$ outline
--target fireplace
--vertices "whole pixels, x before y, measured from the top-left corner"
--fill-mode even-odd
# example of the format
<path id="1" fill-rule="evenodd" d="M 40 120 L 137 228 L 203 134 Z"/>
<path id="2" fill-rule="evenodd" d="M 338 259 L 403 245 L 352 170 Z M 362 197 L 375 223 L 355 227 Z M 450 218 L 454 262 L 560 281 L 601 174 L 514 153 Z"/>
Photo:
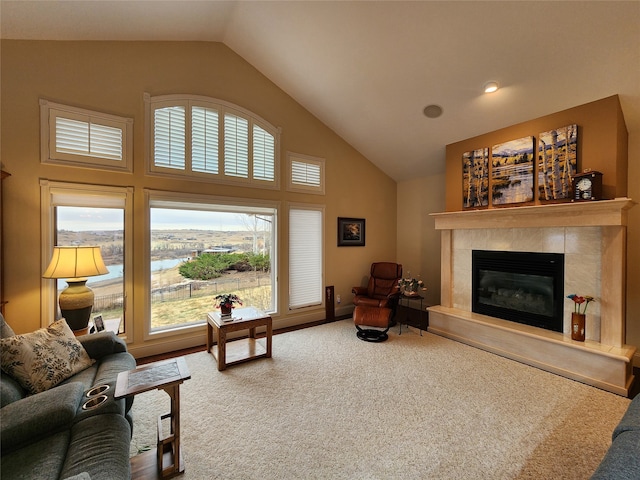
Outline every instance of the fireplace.
<path id="1" fill-rule="evenodd" d="M 472 250 L 472 308 L 473 312 L 559 332 L 563 332 L 564 264 L 564 254 L 524 252 Z"/>
<path id="2" fill-rule="evenodd" d="M 627 395 L 634 379 L 632 360 L 637 347 L 625 345 L 626 211 L 635 204 L 631 199 L 622 198 L 595 202 L 568 203 L 450 212 L 434 214 L 436 229 L 441 231 L 441 305 L 429 306 L 429 331 L 536 367 L 622 395 Z M 473 250 L 494 251 L 552 253 L 564 255 L 564 288 L 565 293 L 591 294 L 599 300 L 587 315 L 587 339 L 583 342 L 571 340 L 568 323 L 574 306 L 562 297 L 564 309 L 564 332 L 543 329 L 472 311 Z"/>

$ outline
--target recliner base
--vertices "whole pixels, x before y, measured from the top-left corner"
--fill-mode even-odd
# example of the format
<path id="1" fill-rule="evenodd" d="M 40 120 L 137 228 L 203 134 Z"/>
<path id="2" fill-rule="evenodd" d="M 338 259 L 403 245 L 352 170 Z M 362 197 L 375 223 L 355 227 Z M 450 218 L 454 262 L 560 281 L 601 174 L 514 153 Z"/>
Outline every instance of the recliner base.
<path id="1" fill-rule="evenodd" d="M 356 325 L 357 330 L 357 337 L 364 341 L 377 343 L 382 342 L 388 339 L 388 328 L 385 330 L 367 329 L 363 329 Z"/>

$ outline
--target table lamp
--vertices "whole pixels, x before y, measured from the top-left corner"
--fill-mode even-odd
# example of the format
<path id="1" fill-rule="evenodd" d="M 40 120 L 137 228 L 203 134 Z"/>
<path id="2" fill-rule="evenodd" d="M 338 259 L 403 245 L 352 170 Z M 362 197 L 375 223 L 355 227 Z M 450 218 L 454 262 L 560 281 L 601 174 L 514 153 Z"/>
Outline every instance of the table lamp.
<path id="1" fill-rule="evenodd" d="M 62 316 L 73 331 L 81 331 L 87 328 L 94 301 L 94 292 L 86 285 L 87 277 L 101 275 L 109 273 L 102 258 L 99 246 L 55 246 L 50 264 L 43 274 L 43 278 L 58 279 L 65 279 L 68 285 L 66 289 L 61 292 L 59 298 L 59 304 Z"/>

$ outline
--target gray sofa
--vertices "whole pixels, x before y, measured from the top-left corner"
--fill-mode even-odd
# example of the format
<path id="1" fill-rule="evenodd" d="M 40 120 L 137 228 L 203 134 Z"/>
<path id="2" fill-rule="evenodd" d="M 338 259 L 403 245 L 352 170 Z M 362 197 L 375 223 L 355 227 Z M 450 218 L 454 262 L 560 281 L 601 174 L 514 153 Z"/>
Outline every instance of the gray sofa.
<path id="1" fill-rule="evenodd" d="M 591 478 L 593 480 L 636 480 L 640 479 L 640 393 L 632 401 L 624 415 L 612 435 L 612 443 L 604 458 Z"/>
<path id="2" fill-rule="evenodd" d="M 77 337 L 87 353 L 95 363 L 49 389 L 30 395 L 17 380 L 3 370 L 0 379 L 0 407 L 1 455 L 0 471 L 3 480 L 22 479 L 75 479 L 108 480 L 129 479 L 131 475 L 129 459 L 132 424 L 129 412 L 133 399 L 114 400 L 116 379 L 119 372 L 135 368 L 136 363 L 123 341 L 110 331 Z M 0 315 L 0 338 L 7 338 L 15 334 Z M 92 408 L 83 408 L 83 404 L 101 395 L 107 396 L 102 403 Z M 98 385 L 109 385 L 106 391 L 88 397 L 89 390 Z"/>

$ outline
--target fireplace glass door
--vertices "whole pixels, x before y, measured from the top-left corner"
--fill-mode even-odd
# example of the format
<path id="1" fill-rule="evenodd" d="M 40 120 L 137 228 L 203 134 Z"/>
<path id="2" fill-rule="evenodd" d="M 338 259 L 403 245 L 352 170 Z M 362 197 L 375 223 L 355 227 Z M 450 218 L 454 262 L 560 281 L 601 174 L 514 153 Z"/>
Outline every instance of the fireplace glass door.
<path id="1" fill-rule="evenodd" d="M 551 330 L 563 332 L 563 309 L 564 259 L 562 254 L 546 254 L 526 252 L 473 251 L 472 259 L 473 273 L 473 295 L 472 308 L 474 312 Z"/>

